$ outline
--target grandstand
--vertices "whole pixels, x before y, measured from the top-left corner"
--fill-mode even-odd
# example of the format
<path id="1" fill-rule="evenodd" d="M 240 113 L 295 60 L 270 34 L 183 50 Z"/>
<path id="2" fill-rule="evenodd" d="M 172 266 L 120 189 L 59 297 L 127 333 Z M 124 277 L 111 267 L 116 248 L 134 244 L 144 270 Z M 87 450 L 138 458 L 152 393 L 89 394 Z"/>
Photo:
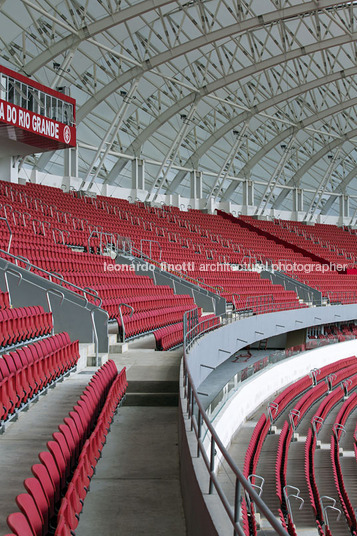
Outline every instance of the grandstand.
<path id="1" fill-rule="evenodd" d="M 191 0 L 120 1 L 116 0 L 1 0 L 0 9 L 2 52 L 0 64 L 0 402 L 0 536 L 168 535 L 173 536 L 357 536 L 357 293 L 356 34 L 357 2 L 330 0 Z"/>

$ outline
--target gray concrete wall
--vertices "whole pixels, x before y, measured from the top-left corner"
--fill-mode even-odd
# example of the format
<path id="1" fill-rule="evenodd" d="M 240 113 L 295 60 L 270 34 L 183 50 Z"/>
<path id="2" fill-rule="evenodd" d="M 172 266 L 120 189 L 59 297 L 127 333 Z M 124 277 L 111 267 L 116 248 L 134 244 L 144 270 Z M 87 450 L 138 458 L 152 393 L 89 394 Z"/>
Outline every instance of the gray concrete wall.
<path id="1" fill-rule="evenodd" d="M 341 305 L 306 308 L 288 311 L 282 311 L 248 317 L 226 325 L 219 329 L 209 333 L 194 344 L 189 354 L 188 361 L 189 369 L 196 387 L 200 385 L 211 372 L 230 357 L 234 353 L 254 342 L 281 334 L 327 323 L 350 321 L 357 319 L 357 304 Z"/>
<path id="2" fill-rule="evenodd" d="M 91 317 L 93 311 L 98 337 L 98 352 L 107 353 L 109 348 L 108 327 L 108 316 L 105 311 L 86 301 L 82 296 L 42 277 L 0 258 L 0 287 L 2 291 L 6 291 L 5 271 L 7 275 L 11 302 L 14 307 L 22 307 L 36 305 L 41 305 L 45 311 L 49 311 L 48 303 L 46 295 L 47 291 L 51 290 L 50 299 L 54 322 L 55 334 L 66 330 L 73 341 L 77 339 L 82 343 L 95 343 Z M 21 274 L 21 279 L 13 274 L 14 270 Z M 63 302 L 57 292 L 63 293 L 64 297 Z"/>

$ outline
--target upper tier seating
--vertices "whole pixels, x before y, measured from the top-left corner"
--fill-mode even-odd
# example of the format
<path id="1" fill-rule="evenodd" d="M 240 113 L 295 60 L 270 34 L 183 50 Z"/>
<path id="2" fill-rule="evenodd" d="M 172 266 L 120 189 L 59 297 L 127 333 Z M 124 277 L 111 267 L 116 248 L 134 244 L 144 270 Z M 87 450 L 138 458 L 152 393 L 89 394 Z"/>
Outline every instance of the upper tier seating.
<path id="1" fill-rule="evenodd" d="M 356 287 L 357 281 L 357 275 L 353 273 L 347 273 L 349 268 L 354 268 L 357 256 L 357 236 L 353 233 L 334 226 L 329 226 L 318 224 L 307 226 L 300 222 L 288 222 L 283 220 L 267 221 L 258 220 L 247 216 L 241 216 L 235 221 L 248 224 L 257 234 L 264 233 L 264 239 L 269 240 L 265 234 L 269 232 L 270 240 L 276 244 L 276 252 L 282 247 L 282 243 L 290 245 L 292 254 L 285 257 L 283 256 L 272 255 L 273 262 L 279 263 L 287 268 L 288 275 L 297 279 L 308 285 L 321 291 L 323 295 L 328 298 L 331 303 L 355 303 L 357 299 Z M 319 268 L 321 263 L 325 265 L 323 274 Z M 291 266 L 294 262 L 299 265 L 298 269 Z M 320 262 L 314 261 L 316 257 L 320 258 Z M 309 266 L 304 269 L 304 264 Z"/>
<path id="2" fill-rule="evenodd" d="M 132 305 L 137 313 L 152 311 L 150 329 L 159 328 L 155 321 L 159 307 L 155 309 L 151 298 L 155 295 L 162 294 L 161 306 L 166 307 L 174 306 L 178 300 L 169 289 L 154 286 L 148 278 L 139 277 L 125 271 L 105 271 L 103 258 L 89 253 L 98 253 L 114 242 L 120 247 L 129 242 L 131 246 L 150 255 L 157 262 L 179 265 L 187 264 L 180 270 L 204 287 L 219 293 L 239 308 L 248 308 L 256 313 L 268 310 L 263 297 L 269 297 L 269 309 L 286 309 L 303 306 L 298 300 L 295 293 L 286 291 L 280 286 L 261 279 L 258 274 L 250 271 L 214 273 L 214 267 L 223 263 L 262 262 L 263 256 L 252 253 L 241 235 L 235 236 L 236 229 L 230 229 L 223 219 L 194 212 L 183 213 L 170 207 L 157 208 L 145 207 L 142 203 L 132 204 L 124 200 L 103 197 L 79 199 L 73 195 L 65 194 L 60 189 L 37 185 L 10 185 L 4 182 L 0 187 L 0 202 L 7 200 L 0 208 L 0 213 L 8 218 L 13 229 L 12 252 L 27 258 L 36 265 L 50 272 L 58 272 L 67 280 L 79 286 L 88 286 L 97 291 L 112 318 L 118 318 L 117 306 L 121 301 Z M 136 293 L 136 301 L 127 283 L 133 284 L 137 289 L 144 280 L 149 292 Z M 6 249 L 8 237 L 5 225 L 0 233 L 0 245 Z M 192 299 L 187 297 L 188 309 L 194 307 Z M 81 248 L 81 252 L 73 251 L 74 246 Z M 98 231 L 106 231 L 106 235 L 99 236 Z M 257 301 L 246 301 L 254 295 Z M 24 243 L 23 236 L 29 237 Z M 101 240 L 105 247 L 101 247 Z"/>

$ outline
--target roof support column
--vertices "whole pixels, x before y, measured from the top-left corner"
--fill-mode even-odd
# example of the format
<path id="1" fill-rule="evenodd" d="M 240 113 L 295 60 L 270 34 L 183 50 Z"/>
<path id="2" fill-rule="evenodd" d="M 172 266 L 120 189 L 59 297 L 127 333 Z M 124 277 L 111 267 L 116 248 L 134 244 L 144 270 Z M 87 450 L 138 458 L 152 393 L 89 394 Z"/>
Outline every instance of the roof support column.
<path id="1" fill-rule="evenodd" d="M 290 153 L 293 147 L 293 144 L 295 140 L 295 135 L 290 140 L 287 147 L 285 143 L 281 145 L 283 152 L 282 156 L 276 167 L 274 172 L 267 185 L 262 196 L 261 201 L 259 205 L 256 210 L 256 216 L 260 210 L 260 214 L 263 214 L 265 210 L 273 195 L 274 190 L 279 181 L 282 172 L 287 162 L 290 157 Z"/>
<path id="2" fill-rule="evenodd" d="M 131 176 L 132 178 L 132 189 L 135 190 L 144 190 L 145 188 L 145 164 L 144 160 L 137 158 L 136 158 L 132 160 Z"/>
<path id="3" fill-rule="evenodd" d="M 17 158 L 13 156 L 7 156 L 0 158 L 0 180 L 3 180 L 16 183 L 18 182 L 18 162 L 19 162 Z"/>
<path id="4" fill-rule="evenodd" d="M 164 160 L 161 166 L 153 184 L 147 196 L 146 200 L 150 200 L 153 202 L 155 202 L 159 194 L 160 189 L 162 185 L 164 185 L 166 179 L 169 173 L 180 148 L 182 141 L 185 137 L 188 130 L 190 126 L 190 123 L 197 108 L 197 104 L 193 104 L 189 112 L 188 116 L 181 114 L 181 119 L 183 120 L 183 124 L 181 128 L 177 134 L 168 151 L 165 156 Z M 156 193 L 154 194 L 155 189 L 156 189 Z M 154 196 L 151 198 L 152 194 Z"/>
<path id="5" fill-rule="evenodd" d="M 292 194 L 293 192 L 293 201 L 292 214 L 293 218 L 297 221 L 299 221 L 299 214 L 303 213 L 304 209 L 304 200 L 303 189 L 299 188 L 294 188 Z"/>
<path id="6" fill-rule="evenodd" d="M 77 145 L 76 147 L 67 149 L 64 150 L 64 177 L 78 177 L 78 150 Z"/>
<path id="7" fill-rule="evenodd" d="M 190 198 L 195 200 L 203 198 L 202 197 L 202 172 L 195 170 L 193 170 L 190 174 Z"/>
<path id="8" fill-rule="evenodd" d="M 89 183 L 87 190 L 90 190 L 100 171 L 112 145 L 123 122 L 135 92 L 139 83 L 139 78 L 134 81 L 131 87 L 128 94 L 125 91 L 123 101 L 116 114 L 97 151 L 89 167 L 85 178 L 82 183 L 81 187 L 82 189 L 94 170 L 95 165 L 99 158 L 99 163 L 97 164 L 96 169 Z M 105 144 L 106 146 L 104 151 Z"/>
<path id="9" fill-rule="evenodd" d="M 214 194 L 215 201 L 219 196 L 221 191 L 225 180 L 233 164 L 234 159 L 238 151 L 245 139 L 245 133 L 248 127 L 248 123 L 247 121 L 241 131 L 233 131 L 234 135 L 238 137 L 235 142 L 231 148 L 226 158 L 223 163 L 215 181 L 208 195 L 208 200 Z M 219 185 L 218 191 L 215 193 L 218 183 Z"/>
<path id="10" fill-rule="evenodd" d="M 248 179 L 243 182 L 243 207 L 250 207 L 254 206 L 255 200 L 255 194 L 254 183 L 252 180 Z M 247 213 L 248 215 L 248 210 Z"/>
<path id="11" fill-rule="evenodd" d="M 346 218 L 348 219 L 350 215 L 349 206 L 349 197 L 348 195 L 342 194 L 339 199 L 339 223 L 342 225 L 346 224 L 345 220 Z"/>

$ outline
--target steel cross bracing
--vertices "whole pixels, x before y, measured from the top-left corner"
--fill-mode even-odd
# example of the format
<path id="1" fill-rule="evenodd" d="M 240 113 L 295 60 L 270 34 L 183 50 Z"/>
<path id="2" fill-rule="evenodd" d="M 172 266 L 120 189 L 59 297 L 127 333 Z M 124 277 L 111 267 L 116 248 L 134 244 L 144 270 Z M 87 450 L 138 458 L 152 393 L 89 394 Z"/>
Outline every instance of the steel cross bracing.
<path id="1" fill-rule="evenodd" d="M 341 148 L 338 148 L 334 155 L 328 155 L 331 159 L 330 163 L 316 191 L 313 195 L 310 203 L 308 209 L 307 207 L 306 213 L 305 220 L 311 220 L 316 209 L 324 193 L 324 190 L 326 183 L 329 179 L 331 175 L 332 171 L 336 165 L 337 160 L 341 151 Z"/>
<path id="2" fill-rule="evenodd" d="M 243 127 L 241 131 L 235 131 L 234 133 L 237 137 L 237 141 L 233 144 L 231 149 L 223 163 L 216 179 L 207 197 L 207 205 L 210 198 L 214 193 L 215 200 L 217 198 L 228 175 L 232 167 L 235 156 L 245 137 L 248 126 L 247 122 Z M 219 187 L 217 193 L 215 191 L 219 183 Z"/>
<path id="3" fill-rule="evenodd" d="M 158 0 L 125 1 L 110 0 L 6 0 L 0 3 L 1 39 L 4 64 L 21 71 L 52 87 L 67 86 L 77 100 L 78 154 L 80 177 L 90 186 L 88 172 L 96 152 L 102 156 L 93 180 L 129 187 L 131 174 L 125 167 L 132 156 L 162 162 L 155 169 L 148 165 L 145 180 L 149 191 L 189 193 L 189 176 L 183 168 L 202 170 L 204 196 L 210 197 L 215 189 L 215 198 L 239 202 L 241 198 L 236 186 L 246 177 L 262 185 L 256 190 L 256 204 L 267 211 L 272 207 L 289 208 L 291 201 L 290 189 L 297 184 L 308 190 L 320 184 L 325 172 L 323 148 L 331 144 L 335 150 L 340 150 L 340 157 L 323 182 L 322 211 L 334 210 L 336 195 L 354 193 L 356 163 L 351 138 L 356 120 L 356 27 L 357 7 L 355 2 L 323 0 L 316 1 L 274 0 L 193 0 L 189 2 Z M 25 159 L 23 165 L 35 165 L 37 169 L 60 174 L 63 153 L 58 152 Z M 295 135 L 294 150 L 283 166 L 281 180 L 271 180 L 280 163 L 282 142 L 287 143 Z M 128 92 L 140 76 L 133 100 L 115 129 L 113 120 L 124 105 L 123 90 Z M 187 113 L 195 105 L 194 119 L 183 132 L 180 116 Z M 249 121 L 244 140 L 234 149 L 237 140 L 231 131 L 240 129 Z M 224 192 L 221 171 L 229 160 L 229 175 L 225 171 L 224 184 L 230 184 Z M 111 140 L 111 150 L 103 150 L 102 139 Z M 96 148 L 91 155 L 85 145 Z"/>
<path id="4" fill-rule="evenodd" d="M 289 158 L 291 150 L 296 139 L 294 135 L 289 141 L 288 144 L 282 147 L 282 154 L 281 158 L 272 175 L 262 195 L 260 203 L 257 207 L 255 214 L 264 213 L 265 209 L 269 202 L 274 192 L 274 188 L 278 182 L 281 174 Z"/>

